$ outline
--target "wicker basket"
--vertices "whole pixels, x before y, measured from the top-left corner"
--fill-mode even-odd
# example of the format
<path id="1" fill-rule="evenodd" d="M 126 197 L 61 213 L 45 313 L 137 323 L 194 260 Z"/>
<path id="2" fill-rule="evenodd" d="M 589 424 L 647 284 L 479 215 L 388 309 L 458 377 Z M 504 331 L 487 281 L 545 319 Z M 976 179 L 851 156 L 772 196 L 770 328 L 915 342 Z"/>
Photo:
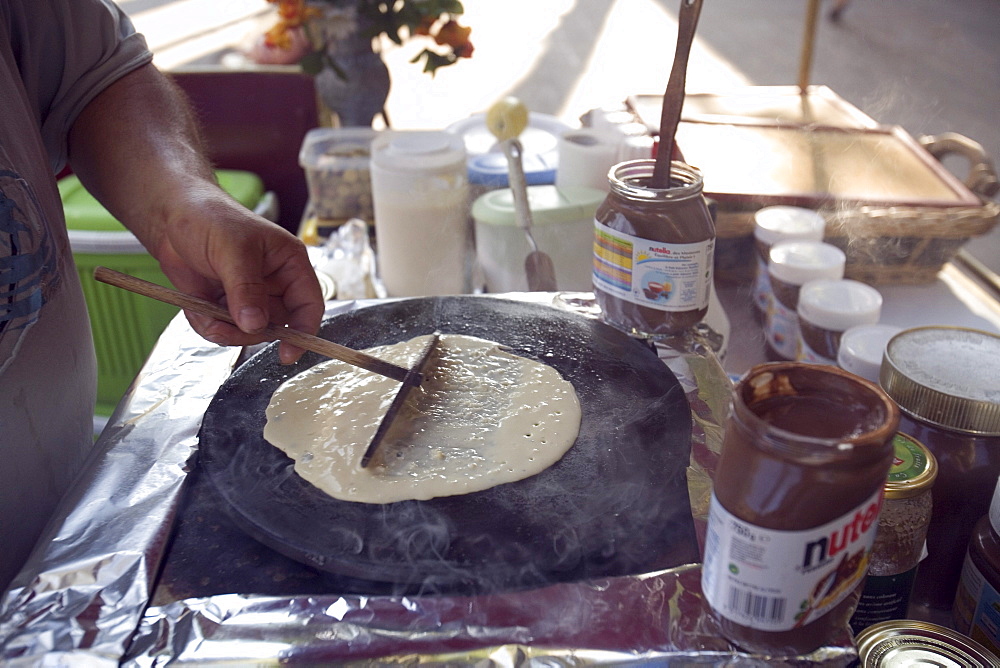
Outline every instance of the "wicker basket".
<path id="1" fill-rule="evenodd" d="M 959 153 L 970 160 L 971 170 L 964 184 L 981 199 L 981 206 L 950 206 L 946 207 L 842 205 L 835 209 L 821 207 L 817 209 L 827 220 L 825 240 L 841 248 L 847 256 L 845 276 L 871 284 L 919 284 L 933 281 L 942 267 L 971 239 L 989 232 L 1000 219 L 1000 203 L 989 199 L 1000 190 L 996 172 L 980 145 L 959 135 L 951 134 L 921 138 L 920 143 L 937 159 L 948 153 Z M 737 209 L 720 207 L 717 214 L 716 276 L 723 281 L 742 281 L 752 278 L 754 269 L 753 229 L 755 211 L 761 207 L 753 205 Z"/>

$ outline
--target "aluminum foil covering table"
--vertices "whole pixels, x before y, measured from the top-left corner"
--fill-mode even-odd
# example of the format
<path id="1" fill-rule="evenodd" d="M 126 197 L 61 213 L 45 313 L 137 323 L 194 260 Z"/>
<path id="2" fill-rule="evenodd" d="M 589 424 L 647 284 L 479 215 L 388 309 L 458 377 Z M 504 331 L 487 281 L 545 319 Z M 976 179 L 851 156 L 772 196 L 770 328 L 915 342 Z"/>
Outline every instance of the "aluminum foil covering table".
<path id="1" fill-rule="evenodd" d="M 0 656 L 6 665 L 134 666 L 191 665 L 379 665 L 405 663 L 483 666 L 629 664 L 746 666 L 848 666 L 858 658 L 848 630 L 808 657 L 760 657 L 743 653 L 722 639 L 712 618 L 704 612 L 698 563 L 651 573 L 479 596 L 330 594 L 328 588 L 309 593 L 310 580 L 288 581 L 286 593 L 222 594 L 190 597 L 160 581 L 164 572 L 185 569 L 185 564 L 164 564 L 193 476 L 200 420 L 213 396 L 240 360 L 241 350 L 215 347 L 199 338 L 180 315 L 169 326 L 98 441 L 92 458 L 30 561 L 4 599 L 0 611 Z M 656 349 L 684 387 L 692 408 L 692 451 L 687 484 L 700 541 L 729 397 L 729 380 L 714 356 L 697 336 Z M 595 315 L 588 294 L 533 294 L 508 295 Z M 367 304 L 331 301 L 328 317 Z"/>

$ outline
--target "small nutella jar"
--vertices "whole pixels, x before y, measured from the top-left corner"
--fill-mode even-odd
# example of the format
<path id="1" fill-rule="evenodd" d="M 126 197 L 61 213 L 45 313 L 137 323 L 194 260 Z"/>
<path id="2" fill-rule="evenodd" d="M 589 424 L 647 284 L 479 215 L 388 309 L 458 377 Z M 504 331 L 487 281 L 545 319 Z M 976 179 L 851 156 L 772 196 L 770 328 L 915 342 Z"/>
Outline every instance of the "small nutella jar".
<path id="1" fill-rule="evenodd" d="M 593 262 L 593 289 L 604 321 L 626 333 L 647 337 L 674 335 L 699 323 L 707 313 L 713 284 L 715 227 L 703 194 L 703 178 L 697 169 L 676 161 L 672 163 L 669 188 L 654 188 L 650 184 L 656 162 L 651 158 L 618 163 L 608 172 L 609 194 L 596 211 Z"/>
<path id="2" fill-rule="evenodd" d="M 842 333 L 853 326 L 877 323 L 880 317 L 883 299 L 876 289 L 864 283 L 849 279 L 817 279 L 803 285 L 800 290 L 797 312 L 799 324 L 799 339 L 797 351 L 797 359 L 804 362 L 836 365 Z"/>
<path id="3" fill-rule="evenodd" d="M 761 208 L 754 215 L 754 240 L 756 263 L 755 283 L 753 289 L 753 300 L 759 314 L 764 316 L 770 308 L 773 297 L 768 272 L 769 250 L 777 243 L 797 240 L 822 241 L 825 228 L 825 219 L 816 211 L 800 207 L 778 205 Z"/>
<path id="4" fill-rule="evenodd" d="M 760 654 L 805 655 L 847 632 L 849 618 L 858 599 L 875 538 L 887 475 L 893 459 L 893 440 L 899 420 L 898 408 L 878 386 L 835 367 L 788 362 L 759 365 L 751 369 L 735 387 L 732 407 L 713 484 L 702 573 L 702 589 L 709 608 L 726 638 L 740 647 Z"/>
<path id="5" fill-rule="evenodd" d="M 975 526 L 969 544 L 952 612 L 955 629 L 978 640 L 994 653 L 1000 653 L 1000 564 L 1000 480 L 992 497 L 988 514 L 979 520 Z"/>
<path id="6" fill-rule="evenodd" d="M 923 554 L 926 535 L 932 512 L 932 489 L 937 473 L 937 465 L 933 456 L 925 446 L 907 435 L 899 433 L 893 439 L 894 457 L 885 486 L 885 498 L 879 518 L 876 536 L 862 594 L 851 620 L 852 629 L 857 633 L 871 625 L 894 619 L 907 618 L 909 600 L 918 564 Z"/>
<path id="7" fill-rule="evenodd" d="M 902 413 L 900 431 L 909 434 L 928 447 L 938 462 L 938 477 L 934 487 L 934 505 L 927 538 L 928 555 L 919 566 L 911 601 L 911 616 L 932 617 L 934 611 L 947 613 L 952 606 L 968 543 L 976 523 L 987 512 L 1000 469 L 1000 336 L 978 330 L 937 326 L 907 329 L 894 336 L 887 345 L 880 373 L 880 384 L 900 408 Z"/>
<path id="8" fill-rule="evenodd" d="M 794 360 L 797 354 L 799 335 L 797 309 L 801 286 L 812 280 L 823 278 L 838 279 L 843 277 L 846 260 L 844 252 L 831 244 L 815 241 L 791 241 L 776 243 L 771 249 L 769 255 L 768 273 L 774 299 L 765 319 L 765 334 L 769 358 L 773 360 Z"/>
<path id="9" fill-rule="evenodd" d="M 896 334 L 902 331 L 901 327 L 885 324 L 870 324 L 851 327 L 842 334 L 837 358 L 838 366 L 867 380 L 878 383 L 880 367 L 888 341 Z"/>

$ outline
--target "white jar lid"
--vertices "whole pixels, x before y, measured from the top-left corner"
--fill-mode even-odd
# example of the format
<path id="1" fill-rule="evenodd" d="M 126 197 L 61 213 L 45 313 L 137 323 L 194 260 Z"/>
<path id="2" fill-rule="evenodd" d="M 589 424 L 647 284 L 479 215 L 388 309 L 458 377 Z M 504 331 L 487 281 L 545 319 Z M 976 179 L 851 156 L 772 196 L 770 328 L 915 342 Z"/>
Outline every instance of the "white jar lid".
<path id="1" fill-rule="evenodd" d="M 896 334 L 900 332 L 902 328 L 886 324 L 865 324 L 855 326 L 848 329 L 842 334 L 838 351 L 838 365 L 843 369 L 877 384 L 881 364 L 888 341 Z"/>
<path id="2" fill-rule="evenodd" d="M 452 170 L 458 165 L 464 174 L 466 155 L 462 138 L 444 131 L 384 131 L 372 141 L 372 163 L 382 169 L 395 172 L 438 172 Z"/>
<path id="3" fill-rule="evenodd" d="M 819 328 L 841 332 L 857 325 L 877 323 L 880 317 L 883 299 L 878 290 L 864 283 L 849 279 L 819 279 L 810 281 L 803 285 L 800 292 L 797 310 L 799 318 Z"/>
<path id="4" fill-rule="evenodd" d="M 769 272 L 772 277 L 792 285 L 802 285 L 810 280 L 822 278 L 838 279 L 843 277 L 846 260 L 846 254 L 834 245 L 819 241 L 782 241 L 771 247 L 769 254 Z"/>
<path id="5" fill-rule="evenodd" d="M 825 218 L 814 210 L 799 207 L 779 205 L 766 207 L 757 211 L 754 215 L 754 237 L 767 245 L 772 245 L 780 241 L 803 240 L 822 241 L 825 229 Z"/>

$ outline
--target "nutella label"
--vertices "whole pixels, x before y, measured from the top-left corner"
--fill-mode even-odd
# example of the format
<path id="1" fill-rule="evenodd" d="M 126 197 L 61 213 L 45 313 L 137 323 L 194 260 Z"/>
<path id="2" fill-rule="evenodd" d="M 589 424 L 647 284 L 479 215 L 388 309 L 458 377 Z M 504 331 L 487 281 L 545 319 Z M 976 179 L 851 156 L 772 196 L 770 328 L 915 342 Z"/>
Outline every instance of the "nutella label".
<path id="1" fill-rule="evenodd" d="M 883 498 L 883 489 L 879 488 L 872 496 L 854 510 L 827 524 L 803 531 L 780 531 L 758 527 L 731 515 L 712 495 L 702 577 L 702 588 L 706 599 L 716 613 L 740 625 L 764 631 L 788 631 L 814 621 L 839 603 L 857 587 L 866 573 Z"/>
<path id="2" fill-rule="evenodd" d="M 837 361 L 824 356 L 812 349 L 806 341 L 799 335 L 797 342 L 797 347 L 796 360 L 803 362 L 817 364 L 836 365 Z"/>
<path id="3" fill-rule="evenodd" d="M 1000 593 L 995 589 L 967 555 L 964 564 L 953 609 L 953 616 L 958 630 L 978 641 L 994 653 L 1000 653 Z"/>
<path id="4" fill-rule="evenodd" d="M 595 233 L 593 267 L 593 281 L 595 286 L 606 293 L 638 305 L 663 311 L 689 311 L 707 308 L 710 294 L 714 246 L 714 239 L 689 244 L 672 244 L 648 240 L 617 231 L 595 220 Z"/>
<path id="5" fill-rule="evenodd" d="M 766 313 L 766 319 L 765 336 L 770 347 L 783 359 L 795 360 L 798 348 L 799 330 L 797 313 L 783 305 L 778 299 L 772 299 L 770 308 Z"/>

